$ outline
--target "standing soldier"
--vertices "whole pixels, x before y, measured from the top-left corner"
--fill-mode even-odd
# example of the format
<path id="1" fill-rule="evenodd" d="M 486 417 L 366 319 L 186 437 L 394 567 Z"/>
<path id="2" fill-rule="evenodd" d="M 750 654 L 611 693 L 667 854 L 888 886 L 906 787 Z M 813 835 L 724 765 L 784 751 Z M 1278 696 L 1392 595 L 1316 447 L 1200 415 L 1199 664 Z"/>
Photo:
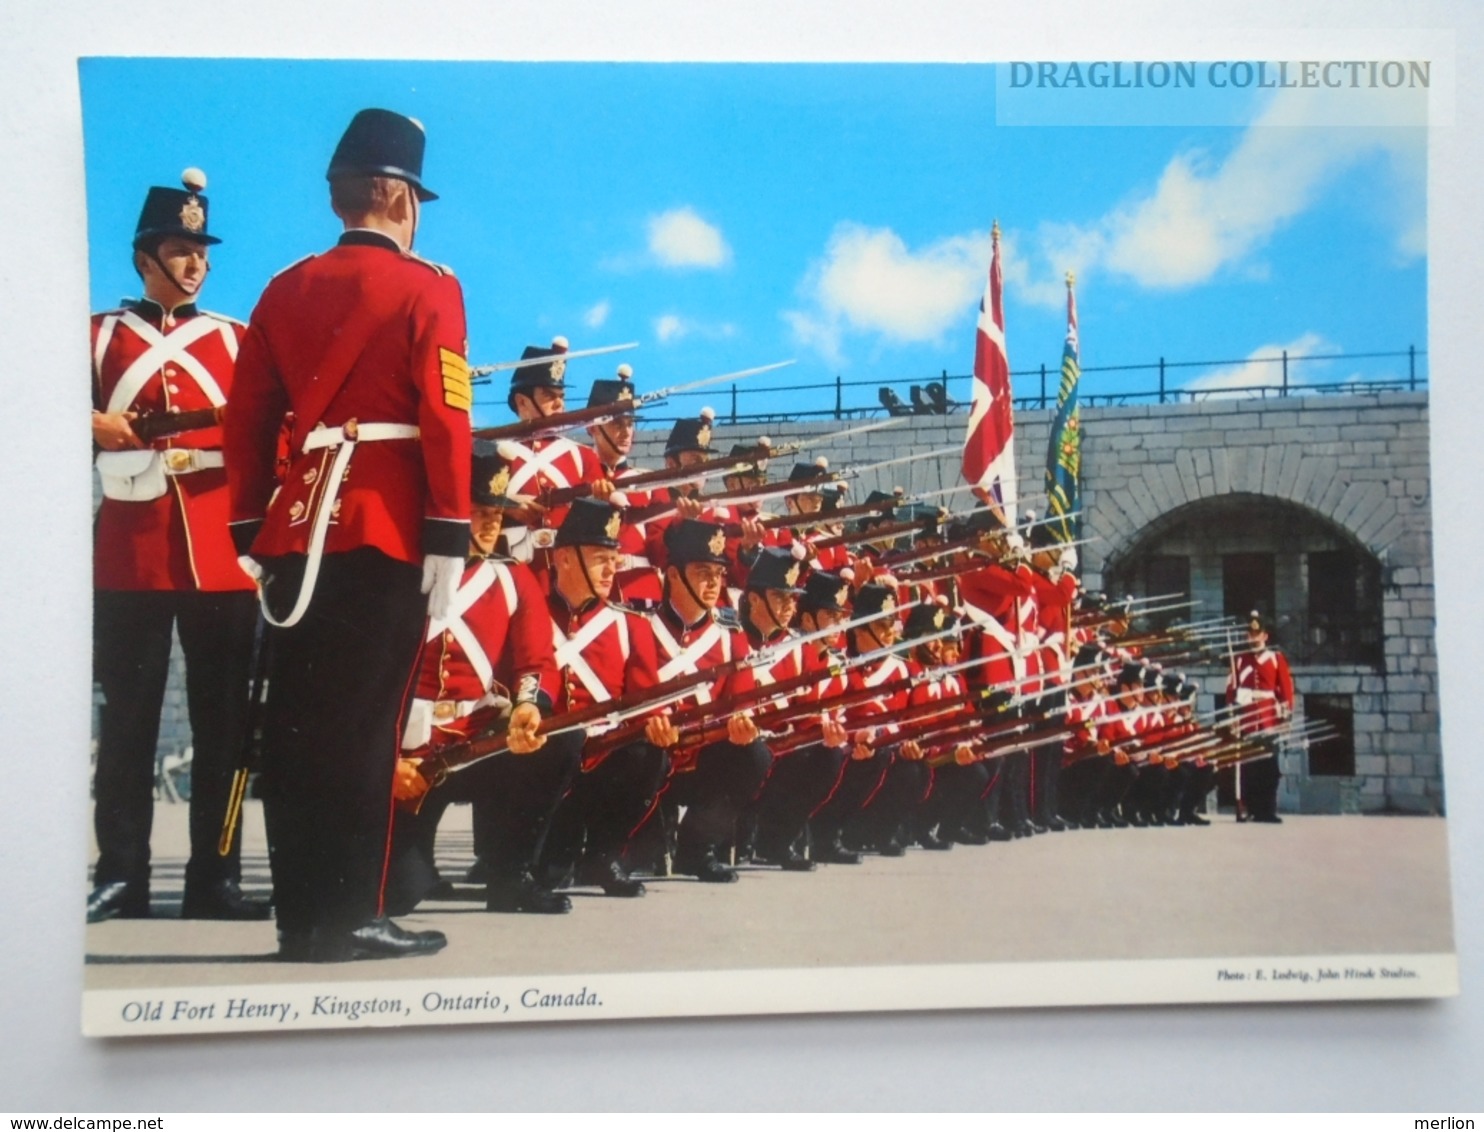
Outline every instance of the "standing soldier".
<path id="1" fill-rule="evenodd" d="M 221 241 L 208 231 L 204 173 L 190 168 L 183 175 L 184 189 L 150 188 L 134 236 L 134 265 L 143 282 L 144 297 L 92 319 L 93 395 L 92 427 L 104 495 L 95 526 L 94 670 L 103 692 L 95 788 L 95 824 L 100 853 L 87 912 L 90 923 L 113 916 L 141 917 L 149 915 L 150 840 L 156 748 L 175 626 L 187 663 L 186 685 L 193 744 L 190 842 L 182 915 L 188 918 L 264 919 L 270 908 L 241 895 L 238 838 L 224 857 L 216 845 L 246 727 L 249 673 L 256 616 L 251 581 L 238 566 L 227 528 L 228 508 L 219 414 L 231 389 L 242 324 L 198 310 L 194 302 L 208 271 L 208 246 Z M 192 428 L 160 427 L 172 413 Z"/>
<path id="2" fill-rule="evenodd" d="M 418 122 L 387 110 L 363 110 L 351 121 L 328 166 L 331 206 L 346 228 L 336 247 L 290 266 L 271 281 L 253 314 L 242 348 L 226 443 L 234 538 L 247 566 L 259 574 L 272 651 L 263 738 L 265 805 L 279 925 L 279 957 L 291 961 L 327 962 L 434 952 L 447 942 L 440 932 L 407 932 L 383 916 L 381 897 L 403 702 L 426 617 L 445 618 L 464 571 L 470 533 L 471 396 L 462 290 L 449 272 L 410 253 L 423 202 L 437 198 L 420 183 L 426 135 Z M 293 411 L 292 462 L 275 494 L 274 460 L 280 426 Z"/>
<path id="3" fill-rule="evenodd" d="M 1270 628 L 1259 612 L 1255 610 L 1248 617 L 1248 650 L 1235 656 L 1226 689 L 1227 703 L 1237 705 L 1236 717 L 1239 733 L 1246 734 L 1270 730 L 1291 718 L 1295 697 L 1294 685 L 1286 656 L 1268 646 Z M 1273 756 L 1244 763 L 1237 772 L 1241 775 L 1241 796 L 1252 821 L 1276 824 L 1282 822 L 1276 811 L 1280 776 L 1276 748 Z"/>

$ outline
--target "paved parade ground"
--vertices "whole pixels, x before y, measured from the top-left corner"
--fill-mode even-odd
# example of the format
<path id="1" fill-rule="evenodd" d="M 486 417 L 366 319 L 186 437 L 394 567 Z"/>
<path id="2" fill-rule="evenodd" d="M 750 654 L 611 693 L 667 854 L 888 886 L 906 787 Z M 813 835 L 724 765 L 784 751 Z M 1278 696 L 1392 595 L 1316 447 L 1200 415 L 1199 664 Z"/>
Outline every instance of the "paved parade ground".
<path id="1" fill-rule="evenodd" d="M 1163 828 L 1068 832 L 942 853 L 913 849 L 901 860 L 869 856 L 861 866 L 828 866 L 806 875 L 748 866 L 734 885 L 704 886 L 686 877 L 651 880 L 647 897 L 629 901 L 603 897 L 596 889 L 574 891 L 571 915 L 550 917 L 485 913 L 479 888 L 459 887 L 459 899 L 425 904 L 402 924 L 446 931 L 450 945 L 434 957 L 324 967 L 276 963 L 274 926 L 176 920 L 186 853 L 184 804 L 156 807 L 153 919 L 104 922 L 87 928 L 87 989 L 406 978 L 942 963 L 1450 952 L 1453 948 L 1444 820 L 1424 817 L 1287 816 L 1281 826 L 1241 825 L 1220 814 L 1209 828 Z M 444 876 L 458 880 L 472 860 L 467 807 L 454 807 L 445 819 L 440 841 Z M 251 802 L 245 816 L 244 888 L 265 894 L 269 882 L 260 808 Z"/>

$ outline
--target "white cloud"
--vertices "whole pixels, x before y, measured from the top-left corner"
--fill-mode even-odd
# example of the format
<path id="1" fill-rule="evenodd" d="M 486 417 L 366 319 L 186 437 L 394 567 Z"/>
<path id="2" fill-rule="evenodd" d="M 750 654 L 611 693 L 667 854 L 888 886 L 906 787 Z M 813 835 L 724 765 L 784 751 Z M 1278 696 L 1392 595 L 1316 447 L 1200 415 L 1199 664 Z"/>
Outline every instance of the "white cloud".
<path id="1" fill-rule="evenodd" d="M 717 340 L 734 337 L 737 329 L 735 325 L 728 322 L 713 324 L 696 321 L 673 314 L 665 314 L 655 320 L 654 327 L 656 336 L 662 344 L 692 335 L 713 340 Z"/>
<path id="2" fill-rule="evenodd" d="M 1147 288 L 1182 288 L 1204 283 L 1224 269 L 1261 273 L 1264 266 L 1252 260 L 1278 231 L 1309 208 L 1336 179 L 1367 162 L 1379 161 L 1386 175 L 1374 178 L 1386 188 L 1379 196 L 1395 231 L 1394 255 L 1403 262 L 1425 254 L 1425 136 L 1422 130 L 1400 128 L 1414 123 L 1413 110 L 1384 90 L 1362 106 L 1350 106 L 1366 124 L 1335 125 L 1336 94 L 1321 90 L 1281 90 L 1247 129 L 1236 147 L 1222 162 L 1201 151 L 1179 153 L 1169 161 L 1151 192 L 1130 198 L 1089 224 L 1046 224 L 1014 241 L 1025 254 L 1012 268 L 1007 255 L 1006 278 L 1018 281 L 1017 295 L 1027 300 L 1053 306 L 1061 300 L 1060 279 L 1067 268 L 1084 277 L 1098 270 L 1124 276 Z M 1345 90 L 1342 95 L 1352 103 L 1362 101 L 1369 92 Z"/>
<path id="3" fill-rule="evenodd" d="M 700 217 L 694 210 L 687 206 L 665 212 L 650 218 L 648 222 L 648 248 L 653 259 L 662 266 L 672 268 L 712 268 L 724 266 L 731 260 L 731 251 L 719 229 Z"/>
<path id="4" fill-rule="evenodd" d="M 1244 362 L 1213 371 L 1184 384 L 1184 390 L 1201 392 L 1204 398 L 1220 399 L 1263 396 L 1259 386 L 1274 388 L 1281 386 L 1283 378 L 1282 357 L 1285 351 L 1289 354 L 1288 377 L 1290 388 L 1307 385 L 1316 380 L 1331 363 L 1313 356 L 1339 353 L 1339 347 L 1314 332 L 1309 332 L 1287 343 L 1265 344 L 1251 351 Z"/>
<path id="5" fill-rule="evenodd" d="M 782 312 L 800 344 L 814 348 L 832 362 L 840 360 L 840 345 L 845 331 L 874 334 L 898 344 L 937 341 L 982 296 L 989 259 L 989 235 L 979 232 L 947 237 L 914 251 L 894 231 L 845 222 L 835 226 L 822 258 L 811 265 L 799 289 L 809 309 Z"/>
<path id="6" fill-rule="evenodd" d="M 582 321 L 585 326 L 592 329 L 600 328 L 606 321 L 611 311 L 611 305 L 607 299 L 603 299 L 588 309 L 582 316 Z"/>

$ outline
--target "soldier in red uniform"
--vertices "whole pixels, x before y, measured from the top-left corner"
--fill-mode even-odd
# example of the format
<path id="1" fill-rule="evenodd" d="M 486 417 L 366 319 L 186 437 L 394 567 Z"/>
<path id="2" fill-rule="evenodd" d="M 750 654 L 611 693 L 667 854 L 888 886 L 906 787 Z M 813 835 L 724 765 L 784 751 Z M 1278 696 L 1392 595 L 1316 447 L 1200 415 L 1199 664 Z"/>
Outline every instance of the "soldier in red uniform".
<path id="1" fill-rule="evenodd" d="M 410 253 L 422 202 L 435 198 L 420 182 L 425 136 L 420 124 L 388 110 L 358 112 L 335 150 L 328 173 L 332 208 L 346 228 L 337 246 L 287 268 L 271 281 L 254 311 L 241 351 L 225 441 L 234 537 L 249 566 L 260 573 L 272 652 L 263 739 L 265 802 L 283 960 L 324 962 L 423 953 L 445 946 L 441 932 L 407 932 L 383 916 L 381 902 L 403 699 L 417 658 L 425 617 L 444 618 L 464 573 L 469 538 L 470 388 L 462 291 L 451 273 Z M 295 457 L 277 491 L 274 464 L 280 426 L 292 410 Z"/>
<path id="2" fill-rule="evenodd" d="M 1282 653 L 1269 647 L 1269 626 L 1255 609 L 1248 618 L 1248 650 L 1236 656 L 1226 689 L 1227 702 L 1238 706 L 1236 718 L 1239 733 L 1246 735 L 1271 729 L 1291 718 L 1295 699 L 1295 690 L 1288 662 Z M 1240 767 L 1242 800 L 1252 821 L 1268 823 L 1282 823 L 1277 811 L 1277 795 L 1281 778 L 1276 750 L 1273 756 L 1246 762 Z"/>
<path id="3" fill-rule="evenodd" d="M 554 531 L 566 515 L 566 506 L 546 510 L 538 500 L 544 492 L 585 483 L 593 485 L 593 496 L 605 500 L 614 490 L 595 451 L 562 435 L 550 435 L 502 442 L 502 451 L 511 462 L 510 495 L 526 503 L 525 514 L 511 517 L 521 524 L 507 527 L 504 536 L 511 555 L 519 561 L 530 562 L 538 548 L 536 531 Z M 507 402 L 522 422 L 538 422 L 548 416 L 565 412 L 565 372 L 568 341 L 561 336 L 554 338 L 550 347 L 526 346 L 521 358 L 528 363 L 513 370 Z"/>
<path id="4" fill-rule="evenodd" d="M 693 699 L 716 705 L 718 716 L 726 715 L 727 738 L 704 745 L 683 739 L 673 752 L 675 772 L 665 798 L 671 807 L 687 807 L 678 828 L 675 870 L 707 883 L 724 883 L 736 880 L 735 870 L 718 860 L 718 847 L 734 838 L 737 819 L 743 808 L 755 797 L 770 769 L 772 755 L 747 711 L 731 712 L 727 701 L 754 689 L 753 673 L 744 666 L 699 687 Z M 745 657 L 750 649 L 732 611 L 717 608 L 726 576 L 725 531 L 720 525 L 685 518 L 667 527 L 666 596 L 650 619 L 659 648 L 659 682 Z"/>
<path id="5" fill-rule="evenodd" d="M 477 454 L 473 457 L 469 562 L 447 615 L 429 620 L 403 735 L 396 794 L 408 803 L 422 796 L 425 784 L 409 752 L 439 748 L 505 722 L 510 753 L 484 759 L 434 788 L 415 813 L 399 808 L 395 825 L 387 904 L 394 911 L 407 911 L 439 885 L 433 854 L 436 825 L 448 803 L 473 802 L 475 842 L 487 879 L 487 908 L 492 911 L 558 913 L 571 910 L 568 900 L 545 889 L 534 878 L 535 861 L 554 809 L 576 768 L 582 739 L 577 734 L 537 735 L 542 713 L 550 711 L 557 682 L 541 587 L 526 565 L 493 556 L 505 513 L 518 506 L 506 495 L 510 466 L 499 454 Z"/>
<path id="6" fill-rule="evenodd" d="M 880 788 L 897 752 L 893 738 L 897 729 L 889 717 L 907 707 L 909 692 L 903 687 L 847 708 L 845 724 L 850 734 L 850 755 L 837 790 L 810 820 L 816 859 L 830 863 L 859 864 L 860 854 L 845 844 L 847 838 L 861 845 L 871 840 L 870 833 L 860 828 L 861 815 Z M 901 634 L 895 595 L 888 587 L 867 583 L 854 594 L 853 618 L 874 617 L 870 622 L 851 631 L 850 651 L 855 657 L 876 653 L 894 644 Z M 903 681 L 910 675 L 906 662 L 896 655 L 885 655 L 849 671 L 849 689 L 853 691 L 885 687 Z"/>
<path id="7" fill-rule="evenodd" d="M 575 500 L 555 538 L 545 606 L 559 674 L 556 711 L 569 712 L 656 687 L 658 662 L 653 630 L 647 616 L 611 601 L 621 556 L 621 512 L 608 502 Z M 564 874 L 573 870 L 578 884 L 600 886 L 608 896 L 642 897 L 645 885 L 630 876 L 624 854 L 632 835 L 651 812 L 671 766 L 666 750 L 678 743 L 678 733 L 665 715 L 656 712 L 643 721 L 642 731 L 628 730 L 631 738 L 615 739 L 607 727 L 591 727 L 586 734 L 582 771 L 558 809 L 545 856 L 551 871 Z"/>
<path id="8" fill-rule="evenodd" d="M 95 825 L 100 854 L 87 910 L 90 923 L 116 915 L 140 917 L 149 915 L 150 840 L 157 741 L 175 626 L 184 652 L 193 748 L 190 841 L 182 914 L 187 918 L 260 919 L 270 914 L 267 904 L 245 900 L 240 889 L 240 836 L 224 858 L 216 850 L 234 771 L 245 739 L 249 678 L 256 614 L 251 581 L 238 565 L 227 527 L 227 491 L 219 426 L 210 419 L 231 392 L 242 324 L 198 310 L 194 301 L 207 275 L 207 247 L 220 241 L 208 232 L 204 174 L 192 168 L 183 174 L 184 189 L 150 188 L 137 225 L 133 251 L 145 298 L 92 317 L 93 431 L 104 494 L 95 529 L 94 671 L 103 693 L 95 784 Z M 208 424 L 145 442 L 133 429 L 156 415 L 204 412 Z"/>
<path id="9" fill-rule="evenodd" d="M 632 412 L 622 412 L 609 421 L 588 426 L 605 478 L 623 493 L 624 515 L 618 540 L 620 557 L 616 582 L 618 598 L 630 607 L 653 608 L 660 600 L 663 584 L 661 571 L 648 558 L 646 523 L 630 521 L 627 515 L 650 504 L 652 495 L 649 491 L 625 489 L 623 481 L 639 472 L 628 461 L 635 434 L 636 418 Z M 618 366 L 615 379 L 594 380 L 588 398 L 587 406 L 616 405 L 635 400 L 631 366 L 626 364 Z"/>
<path id="10" fill-rule="evenodd" d="M 761 550 L 751 568 L 740 610 L 743 626 L 753 650 L 767 648 L 777 651 L 773 661 L 756 666 L 753 678 L 761 685 L 774 684 L 816 671 L 820 680 L 766 703 L 762 715 L 774 705 L 818 700 L 823 694 L 844 689 L 844 676 L 832 677 L 827 669 L 838 660 L 828 637 L 789 646 L 790 638 L 798 635 L 790 627 L 805 591 L 798 585 L 802 562 L 781 547 Z M 838 786 L 847 756 L 847 736 L 841 719 L 829 712 L 805 722 L 819 724 L 818 738 L 780 754 L 752 810 L 756 817 L 756 855 L 760 862 L 777 865 L 787 871 L 810 871 L 816 863 L 798 851 L 810 817 L 823 805 Z M 849 586 L 837 576 L 814 572 L 824 582 L 815 585 L 806 620 L 813 626 L 808 633 L 827 627 L 837 615 L 843 621 Z"/>

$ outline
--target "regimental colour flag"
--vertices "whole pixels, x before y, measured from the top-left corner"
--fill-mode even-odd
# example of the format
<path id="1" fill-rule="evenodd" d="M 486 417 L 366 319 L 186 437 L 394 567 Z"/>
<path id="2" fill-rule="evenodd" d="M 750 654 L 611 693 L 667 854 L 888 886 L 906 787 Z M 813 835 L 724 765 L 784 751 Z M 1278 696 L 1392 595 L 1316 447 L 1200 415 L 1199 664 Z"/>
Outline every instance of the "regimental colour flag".
<path id="1" fill-rule="evenodd" d="M 1059 542 L 1076 542 L 1080 532 L 1080 455 L 1081 439 L 1078 388 L 1080 374 L 1078 330 L 1073 273 L 1067 272 L 1068 327 L 1064 347 L 1056 413 L 1051 427 L 1045 478 L 1048 501 L 1048 519 L 1051 530 Z"/>
<path id="2" fill-rule="evenodd" d="M 999 511 L 1007 526 L 1016 523 L 1017 486 L 1013 437 L 1013 408 L 1005 332 L 999 226 L 996 221 L 992 230 L 992 256 L 986 293 L 982 301 L 977 326 L 972 400 L 962 464 L 963 477 L 982 501 Z"/>

